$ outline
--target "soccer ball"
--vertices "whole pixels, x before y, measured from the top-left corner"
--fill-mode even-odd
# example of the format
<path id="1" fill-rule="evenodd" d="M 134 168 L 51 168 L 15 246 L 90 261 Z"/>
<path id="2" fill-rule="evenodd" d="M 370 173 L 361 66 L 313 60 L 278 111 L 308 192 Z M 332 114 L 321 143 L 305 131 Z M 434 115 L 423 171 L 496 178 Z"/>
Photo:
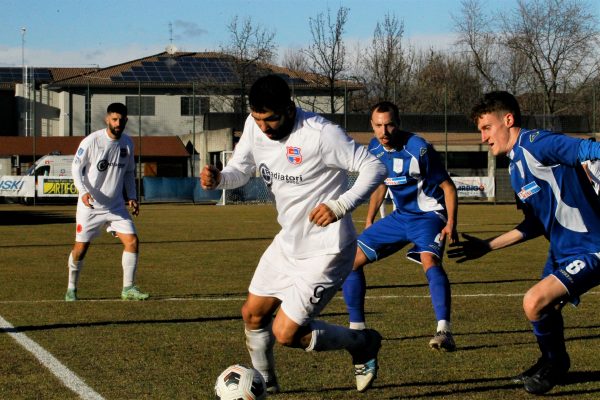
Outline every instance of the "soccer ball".
<path id="1" fill-rule="evenodd" d="M 214 390 L 217 399 L 224 400 L 261 400 L 267 398 L 266 384 L 261 374 L 255 369 L 239 364 L 235 364 L 225 369 L 217 379 Z"/>

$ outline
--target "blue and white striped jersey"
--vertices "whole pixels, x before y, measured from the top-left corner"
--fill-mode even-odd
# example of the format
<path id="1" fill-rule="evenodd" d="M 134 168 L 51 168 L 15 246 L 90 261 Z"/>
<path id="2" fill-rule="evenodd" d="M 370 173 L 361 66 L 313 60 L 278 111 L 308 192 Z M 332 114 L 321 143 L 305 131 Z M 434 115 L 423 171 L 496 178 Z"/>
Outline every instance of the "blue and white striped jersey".
<path id="1" fill-rule="evenodd" d="M 509 167 L 512 186 L 521 202 L 526 204 L 526 219 L 530 220 L 532 224 L 523 224 L 520 228 L 526 236 L 535 232 L 524 232 L 533 226 L 543 227 L 543 233 L 550 242 L 549 256 L 551 261 L 558 262 L 567 257 L 579 254 L 600 252 L 600 203 L 595 195 L 578 157 L 578 151 L 581 140 L 563 134 L 541 130 L 529 130 L 521 129 L 516 144 L 508 155 L 511 160 Z"/>
<path id="2" fill-rule="evenodd" d="M 401 149 L 386 150 L 375 137 L 370 142 L 368 147 L 369 151 L 385 164 L 387 171 L 387 177 L 384 182 L 390 191 L 397 210 L 402 213 L 421 214 L 433 211 L 445 212 L 444 191 L 438 186 L 450 177 L 441 162 L 439 155 L 431 145 L 422 138 L 413 133 L 403 132 L 407 136 Z"/>

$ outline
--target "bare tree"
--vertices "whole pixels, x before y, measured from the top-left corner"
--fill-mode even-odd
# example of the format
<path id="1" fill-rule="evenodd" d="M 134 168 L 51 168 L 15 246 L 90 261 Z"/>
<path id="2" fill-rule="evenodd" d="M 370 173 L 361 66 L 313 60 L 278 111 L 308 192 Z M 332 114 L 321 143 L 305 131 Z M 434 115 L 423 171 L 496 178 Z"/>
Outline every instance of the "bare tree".
<path id="1" fill-rule="evenodd" d="M 364 62 L 364 68 L 368 75 L 375 101 L 384 100 L 390 100 L 396 103 L 399 95 L 405 91 L 408 85 L 412 64 L 413 50 L 404 48 L 402 42 L 404 31 L 404 23 L 394 15 L 386 14 L 382 22 L 377 22 L 371 44 L 365 53 Z"/>
<path id="2" fill-rule="evenodd" d="M 283 67 L 296 71 L 308 72 L 310 70 L 309 65 L 305 57 L 302 49 L 295 49 L 289 48 L 285 50 L 283 55 L 282 64 Z"/>
<path id="3" fill-rule="evenodd" d="M 505 47 L 500 38 L 498 25 L 494 23 L 497 19 L 483 12 L 480 0 L 461 0 L 461 12 L 459 16 L 452 16 L 455 24 L 455 31 L 459 34 L 456 44 L 463 48 L 469 55 L 470 64 L 479 74 L 483 81 L 485 90 L 492 90 L 505 89 L 514 93 L 523 90 L 524 83 L 527 79 L 528 64 L 522 53 Z"/>
<path id="4" fill-rule="evenodd" d="M 429 50 L 418 55 L 414 73 L 415 80 L 411 91 L 412 95 L 410 111 L 422 113 L 458 113 L 467 114 L 469 108 L 481 94 L 481 86 L 478 78 L 469 67 L 468 62 L 455 55 L 449 55 L 439 51 Z"/>
<path id="5" fill-rule="evenodd" d="M 599 41 L 598 18 L 590 12 L 582 1 L 574 0 L 518 0 L 518 8 L 508 16 L 502 18 L 503 38 L 505 46 L 518 52 L 527 59 L 538 87 L 541 91 L 549 114 L 554 114 L 560 110 L 559 94 L 576 91 L 597 74 L 599 57 L 597 52 Z"/>
<path id="6" fill-rule="evenodd" d="M 344 26 L 347 21 L 349 9 L 345 7 L 340 7 L 333 21 L 330 8 L 326 14 L 320 13 L 314 18 L 309 18 L 309 25 L 313 41 L 305 51 L 305 53 L 310 60 L 312 72 L 326 77 L 327 83 L 329 87 L 330 103 L 331 113 L 335 113 L 336 109 L 335 101 L 336 81 L 346 68 L 346 50 L 343 41 Z"/>
<path id="7" fill-rule="evenodd" d="M 229 43 L 221 48 L 223 52 L 233 57 L 235 61 L 234 65 L 240 84 L 240 99 L 238 112 L 246 113 L 246 94 L 249 83 L 256 78 L 256 66 L 260 63 L 268 63 L 272 61 L 275 56 L 276 48 L 274 41 L 275 33 L 267 30 L 259 24 L 255 25 L 250 17 L 246 18 L 241 22 L 236 14 L 227 26 L 230 37 Z"/>

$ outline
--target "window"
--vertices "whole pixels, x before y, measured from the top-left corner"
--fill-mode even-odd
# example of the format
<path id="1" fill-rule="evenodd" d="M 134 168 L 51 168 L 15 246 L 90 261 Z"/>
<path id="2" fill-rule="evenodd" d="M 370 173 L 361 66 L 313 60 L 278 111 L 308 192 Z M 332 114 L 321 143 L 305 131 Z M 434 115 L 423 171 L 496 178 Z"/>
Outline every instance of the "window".
<path id="1" fill-rule="evenodd" d="M 155 96 L 126 96 L 126 105 L 128 109 L 128 115 L 134 115 L 151 116 L 155 115 Z M 141 101 L 141 112 L 140 109 L 140 99 Z"/>
<path id="2" fill-rule="evenodd" d="M 209 112 L 210 106 L 210 97 L 181 97 L 181 115 L 184 116 L 200 115 Z M 193 103 L 193 108 L 191 107 Z"/>

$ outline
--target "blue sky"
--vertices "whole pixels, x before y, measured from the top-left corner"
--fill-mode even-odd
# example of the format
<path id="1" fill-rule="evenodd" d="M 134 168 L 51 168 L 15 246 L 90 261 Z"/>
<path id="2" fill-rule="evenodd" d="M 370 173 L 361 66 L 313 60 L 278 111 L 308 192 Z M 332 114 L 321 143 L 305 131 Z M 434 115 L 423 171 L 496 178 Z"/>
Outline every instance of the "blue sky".
<path id="1" fill-rule="evenodd" d="M 394 14 L 405 23 L 405 38 L 416 46 L 443 49 L 453 42 L 453 22 L 451 15 L 459 15 L 461 0 L 170 0 L 0 0 L 4 23 L 0 25 L 0 66 L 21 66 L 23 48 L 27 65 L 55 67 L 64 66 L 107 66 L 162 52 L 170 42 L 169 24 L 172 24 L 172 42 L 179 50 L 192 51 L 216 50 L 228 41 L 227 25 L 236 14 L 240 19 L 250 17 L 254 23 L 274 32 L 280 55 L 288 48 L 306 47 L 311 41 L 308 18 L 327 12 L 328 6 L 335 13 L 341 5 L 350 9 L 344 37 L 348 45 L 353 46 L 357 43 L 367 45 L 377 22 L 382 21 L 385 13 Z M 513 8 L 516 0 L 498 0 L 501 4 Z M 24 47 L 22 39 L 21 27 L 26 27 Z M 499 4 L 485 0 L 484 4 Z"/>

